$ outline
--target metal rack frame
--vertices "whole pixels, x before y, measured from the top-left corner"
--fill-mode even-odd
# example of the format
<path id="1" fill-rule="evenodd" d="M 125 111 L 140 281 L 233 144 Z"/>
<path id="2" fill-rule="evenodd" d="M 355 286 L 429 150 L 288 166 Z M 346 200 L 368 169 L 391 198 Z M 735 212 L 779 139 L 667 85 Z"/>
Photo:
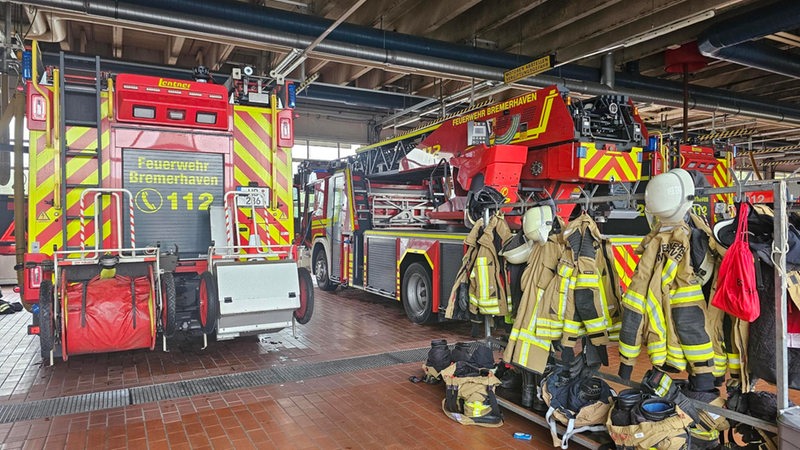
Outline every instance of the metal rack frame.
<path id="1" fill-rule="evenodd" d="M 789 185 L 800 190 L 800 176 L 779 180 L 750 181 L 745 184 L 738 183 L 733 187 L 718 188 L 696 187 L 696 195 L 735 194 L 740 199 L 743 193 L 767 190 L 772 187 L 774 198 L 773 208 L 774 218 L 772 261 L 775 267 L 776 349 L 776 381 L 778 420 L 790 411 L 795 412 L 800 411 L 800 406 L 791 407 L 789 402 L 788 371 L 787 291 L 787 265 L 786 257 L 788 249 L 788 219 L 787 202 L 798 200 L 789 194 Z M 692 399 L 697 406 L 715 414 L 774 433 L 780 438 L 780 430 L 778 425 L 730 410 L 709 405 Z M 612 196 L 585 196 L 563 200 L 547 199 L 543 203 L 562 204 L 590 204 L 602 202 L 644 200 L 644 194 L 628 194 Z M 508 401 L 502 401 L 502 406 L 527 418 L 536 423 L 540 423 L 530 412 Z M 502 208 L 523 208 L 535 206 L 541 203 L 518 202 L 502 204 Z M 573 440 L 577 443 L 590 448 L 597 448 L 601 445 L 589 439 Z M 615 376 L 599 372 L 603 378 L 622 384 L 634 385 Z M 490 338 L 490 324 L 487 317 L 486 328 L 487 338 Z"/>

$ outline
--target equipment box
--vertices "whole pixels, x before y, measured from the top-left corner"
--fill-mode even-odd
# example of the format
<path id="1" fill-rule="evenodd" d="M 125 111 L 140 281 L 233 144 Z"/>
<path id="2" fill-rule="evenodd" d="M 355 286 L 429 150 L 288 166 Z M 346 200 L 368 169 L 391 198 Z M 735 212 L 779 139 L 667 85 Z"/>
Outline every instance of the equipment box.
<path id="1" fill-rule="evenodd" d="M 262 333 L 281 329 L 292 325 L 293 311 L 300 307 L 300 297 L 297 266 L 294 260 L 270 261 L 258 261 L 219 263 L 215 265 L 219 296 L 220 312 L 217 333 L 217 340 L 225 340 L 248 334 Z"/>

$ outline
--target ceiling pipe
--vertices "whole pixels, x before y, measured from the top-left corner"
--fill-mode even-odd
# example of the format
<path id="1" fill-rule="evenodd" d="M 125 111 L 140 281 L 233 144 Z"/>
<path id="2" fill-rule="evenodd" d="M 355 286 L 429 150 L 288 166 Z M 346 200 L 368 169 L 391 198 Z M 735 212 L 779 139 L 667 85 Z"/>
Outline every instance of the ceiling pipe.
<path id="1" fill-rule="evenodd" d="M 780 50 L 772 46 L 750 41 L 767 35 L 800 27 L 800 2 L 793 0 L 783 0 L 716 24 L 703 33 L 698 40 L 698 47 L 703 55 L 796 78 L 800 77 L 800 57 Z"/>
<path id="2" fill-rule="evenodd" d="M 614 56 L 612 50 L 602 55 L 601 62 L 601 80 L 600 80 L 602 84 L 611 88 L 615 88 Z"/>
<path id="3" fill-rule="evenodd" d="M 241 14 L 228 14 L 216 8 L 214 19 L 196 14 L 195 9 L 205 10 L 211 6 L 220 7 L 220 1 L 193 2 L 186 0 L 157 1 L 147 0 L 134 4 L 123 1 L 105 0 L 25 0 L 30 4 L 108 18 L 119 21 L 150 25 L 168 32 L 175 29 L 183 30 L 213 40 L 224 36 L 243 43 L 255 43 L 294 48 L 305 48 L 313 41 L 311 37 L 248 24 L 254 17 L 267 23 L 275 10 L 234 2 L 224 4 L 234 10 L 246 9 L 252 17 L 242 24 L 229 19 L 240 19 Z M 493 57 L 494 66 L 469 61 L 479 49 L 393 33 L 343 23 L 324 41 L 317 46 L 316 52 L 371 62 L 411 72 L 422 71 L 489 80 L 502 81 L 505 70 L 515 67 L 520 56 L 497 52 L 489 52 Z M 667 106 L 681 107 L 683 103 L 681 83 L 616 72 L 614 89 L 599 83 L 600 70 L 572 64 L 553 69 L 545 74 L 523 80 L 520 85 L 541 87 L 550 84 L 557 84 L 571 90 L 590 95 L 615 94 L 628 95 L 637 101 L 658 103 Z M 692 86 L 689 92 L 689 108 L 796 123 L 800 123 L 800 106 L 751 97 L 732 95 L 729 91 Z M 345 38 L 356 39 L 355 29 L 363 33 L 377 32 L 386 39 L 377 43 L 372 39 L 365 39 L 364 43 L 375 43 L 377 47 L 333 40 L 346 30 Z M 292 13 L 292 20 L 297 20 L 294 31 L 318 30 L 308 23 L 329 25 L 330 21 Z M 189 4 L 193 7 L 187 12 L 143 6 L 139 3 L 158 4 L 170 8 Z M 416 50 L 417 54 L 395 49 L 399 47 Z M 482 54 L 480 61 L 486 62 L 489 56 Z M 288 13 L 280 11 L 279 18 L 285 18 Z M 449 55 L 451 59 L 429 55 Z M 426 43 L 422 49 L 418 45 L 421 41 Z M 285 29 L 286 24 L 284 19 L 280 24 Z M 451 52 L 453 47 L 459 48 L 458 52 Z"/>

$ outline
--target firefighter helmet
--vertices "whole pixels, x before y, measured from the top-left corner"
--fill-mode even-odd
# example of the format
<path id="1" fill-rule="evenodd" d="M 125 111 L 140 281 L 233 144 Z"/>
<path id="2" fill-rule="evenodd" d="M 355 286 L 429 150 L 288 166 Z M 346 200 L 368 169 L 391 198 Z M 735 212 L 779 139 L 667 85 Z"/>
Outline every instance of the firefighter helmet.
<path id="1" fill-rule="evenodd" d="M 524 264 L 526 263 L 535 243 L 531 240 L 527 240 L 521 233 L 517 233 L 511 238 L 507 240 L 502 249 L 500 256 L 504 257 L 507 262 L 511 264 Z"/>
<path id="2" fill-rule="evenodd" d="M 546 242 L 553 225 L 553 211 L 552 207 L 548 205 L 529 208 L 525 213 L 523 217 L 523 230 L 526 238 L 534 242 L 542 243 Z"/>
<path id="3" fill-rule="evenodd" d="M 678 221 L 682 220 L 691 207 L 693 202 L 695 192 L 694 185 L 691 175 L 683 169 L 674 169 L 670 171 L 653 177 L 647 185 L 645 192 L 645 199 L 646 211 L 655 216 L 663 223 Z"/>

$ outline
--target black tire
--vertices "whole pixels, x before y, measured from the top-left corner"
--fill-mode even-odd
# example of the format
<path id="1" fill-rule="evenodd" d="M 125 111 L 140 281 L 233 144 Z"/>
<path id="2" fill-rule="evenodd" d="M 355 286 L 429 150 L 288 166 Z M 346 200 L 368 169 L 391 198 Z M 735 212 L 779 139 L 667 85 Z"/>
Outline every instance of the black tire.
<path id="1" fill-rule="evenodd" d="M 53 348 L 54 342 L 54 326 L 52 310 L 53 300 L 53 285 L 51 281 L 46 280 L 41 283 L 39 301 L 39 329 L 40 347 L 43 365 L 50 365 L 50 353 Z"/>
<path id="2" fill-rule="evenodd" d="M 314 306 L 314 289 L 311 275 L 306 269 L 298 268 L 298 274 L 300 303 L 300 307 L 294 311 L 294 316 L 297 322 L 301 324 L 305 324 L 309 322 L 313 314 Z"/>
<path id="3" fill-rule="evenodd" d="M 324 291 L 333 291 L 337 288 L 337 284 L 330 280 L 327 259 L 326 253 L 323 248 L 316 253 L 314 260 L 314 274 L 319 288 Z"/>
<path id="4" fill-rule="evenodd" d="M 161 275 L 162 311 L 162 322 L 163 332 L 166 337 L 170 337 L 174 335 L 177 327 L 176 320 L 176 292 L 175 288 L 174 277 L 171 272 L 166 272 Z"/>
<path id="5" fill-rule="evenodd" d="M 216 331 L 219 315 L 220 307 L 216 282 L 213 276 L 210 272 L 203 272 L 200 276 L 200 282 L 198 286 L 198 295 L 199 317 L 203 333 L 207 334 L 211 334 Z"/>
<path id="6" fill-rule="evenodd" d="M 418 261 L 408 266 L 403 275 L 401 287 L 401 297 L 406 314 L 411 322 L 418 324 L 422 324 L 430 322 L 434 316 L 432 309 L 433 295 L 433 286 L 431 273 L 429 269 Z"/>

